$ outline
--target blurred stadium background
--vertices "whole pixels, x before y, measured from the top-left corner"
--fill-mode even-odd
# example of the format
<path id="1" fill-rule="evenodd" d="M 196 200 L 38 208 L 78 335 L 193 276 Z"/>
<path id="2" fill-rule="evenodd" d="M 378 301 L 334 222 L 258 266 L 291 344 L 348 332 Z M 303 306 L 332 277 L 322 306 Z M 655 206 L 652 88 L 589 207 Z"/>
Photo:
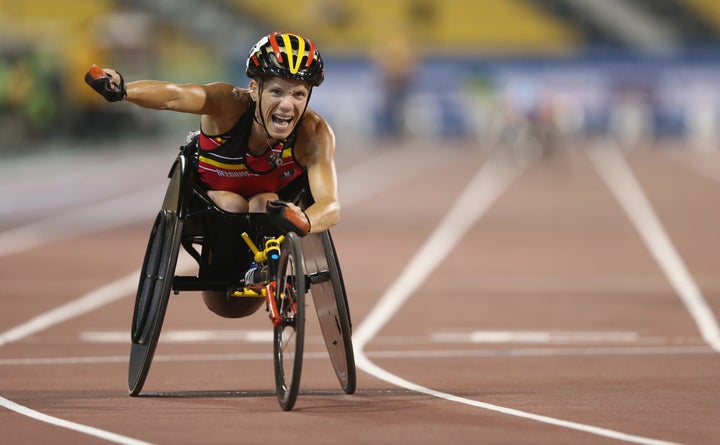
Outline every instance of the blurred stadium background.
<path id="1" fill-rule="evenodd" d="M 276 0 L 267 2 L 254 0 L 0 0 L 0 149 L 5 155 L 57 146 L 84 146 L 123 140 L 179 137 L 197 127 L 197 117 L 147 111 L 125 104 L 107 104 L 82 82 L 84 73 L 92 63 L 117 69 L 128 79 L 155 78 L 181 82 L 227 81 L 246 86 L 244 66 L 248 48 L 264 34 L 277 29 L 303 33 L 315 41 L 326 60 L 327 82 L 314 93 L 312 106 L 330 120 L 341 139 L 370 144 L 376 140 L 430 141 L 441 137 L 495 143 L 529 133 L 544 145 L 568 136 L 612 135 L 628 146 L 669 138 L 699 150 L 716 150 L 720 113 L 720 2 L 711 0 Z"/>

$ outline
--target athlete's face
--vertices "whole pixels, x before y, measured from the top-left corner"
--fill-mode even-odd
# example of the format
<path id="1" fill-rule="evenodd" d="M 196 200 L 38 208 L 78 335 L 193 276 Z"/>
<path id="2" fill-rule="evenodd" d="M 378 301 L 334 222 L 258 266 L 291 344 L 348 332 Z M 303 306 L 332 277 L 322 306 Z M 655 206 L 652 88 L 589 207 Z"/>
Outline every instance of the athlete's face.
<path id="1" fill-rule="evenodd" d="M 263 116 L 259 121 L 264 122 L 268 133 L 274 139 L 285 139 L 290 135 L 305 109 L 309 97 L 310 87 L 306 82 L 274 77 L 270 77 L 264 81 L 261 90 L 258 83 L 253 80 L 250 84 L 251 93 L 256 101 L 259 93 L 263 95 L 259 103 L 262 109 L 256 109 L 257 117 Z"/>

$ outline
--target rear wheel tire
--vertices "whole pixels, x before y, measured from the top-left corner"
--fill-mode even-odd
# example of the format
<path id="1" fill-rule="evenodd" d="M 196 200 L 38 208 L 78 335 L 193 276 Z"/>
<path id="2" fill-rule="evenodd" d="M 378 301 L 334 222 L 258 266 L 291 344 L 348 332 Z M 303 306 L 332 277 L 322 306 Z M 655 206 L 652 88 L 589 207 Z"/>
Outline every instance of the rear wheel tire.
<path id="1" fill-rule="evenodd" d="M 128 391 L 131 396 L 136 396 L 140 393 L 149 371 L 160 334 L 169 298 L 178 257 L 182 224 L 175 212 L 163 209 L 157 216 L 150 234 L 140 278 L 135 302 L 131 332 L 131 347 L 128 377 Z"/>
<path id="2" fill-rule="evenodd" d="M 326 231 L 320 235 L 330 278 L 329 282 L 319 283 L 319 288 L 331 284 L 333 289 L 313 290 L 313 298 L 328 352 L 340 385 L 347 394 L 353 394 L 356 389 L 356 371 L 352 339 L 352 331 L 350 315 L 344 283 L 334 246 L 330 233 Z"/>

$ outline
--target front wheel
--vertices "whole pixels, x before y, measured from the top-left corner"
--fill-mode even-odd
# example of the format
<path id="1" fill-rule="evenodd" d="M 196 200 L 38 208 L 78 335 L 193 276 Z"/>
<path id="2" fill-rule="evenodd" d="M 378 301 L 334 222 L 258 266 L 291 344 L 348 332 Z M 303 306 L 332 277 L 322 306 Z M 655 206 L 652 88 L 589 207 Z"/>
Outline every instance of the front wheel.
<path id="1" fill-rule="evenodd" d="M 275 299 L 282 322 L 274 328 L 274 358 L 276 387 L 278 400 L 282 409 L 287 412 L 292 409 L 296 401 L 299 390 L 302 369 L 305 323 L 305 298 L 306 286 L 302 260 L 302 252 L 298 236 L 294 232 L 289 232 L 281 246 L 281 254 L 278 265 L 276 294 Z"/>

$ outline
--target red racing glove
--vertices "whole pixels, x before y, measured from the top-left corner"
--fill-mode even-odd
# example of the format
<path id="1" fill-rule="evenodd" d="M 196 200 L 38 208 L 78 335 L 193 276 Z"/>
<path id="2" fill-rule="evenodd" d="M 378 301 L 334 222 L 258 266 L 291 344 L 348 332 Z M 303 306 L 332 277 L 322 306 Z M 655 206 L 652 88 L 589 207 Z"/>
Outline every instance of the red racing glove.
<path id="1" fill-rule="evenodd" d="M 304 212 L 300 215 L 289 206 L 287 202 L 276 200 L 266 202 L 266 214 L 271 223 L 280 229 L 285 232 L 294 232 L 299 235 L 303 236 L 310 232 L 311 226 L 309 220 Z"/>
<path id="2" fill-rule="evenodd" d="M 93 64 L 89 71 L 85 75 L 85 82 L 108 101 L 111 102 L 115 102 L 123 100 L 127 94 L 123 77 L 120 73 L 117 73 L 120 78 L 120 85 L 113 84 L 111 75 L 104 72 L 101 68 Z"/>

